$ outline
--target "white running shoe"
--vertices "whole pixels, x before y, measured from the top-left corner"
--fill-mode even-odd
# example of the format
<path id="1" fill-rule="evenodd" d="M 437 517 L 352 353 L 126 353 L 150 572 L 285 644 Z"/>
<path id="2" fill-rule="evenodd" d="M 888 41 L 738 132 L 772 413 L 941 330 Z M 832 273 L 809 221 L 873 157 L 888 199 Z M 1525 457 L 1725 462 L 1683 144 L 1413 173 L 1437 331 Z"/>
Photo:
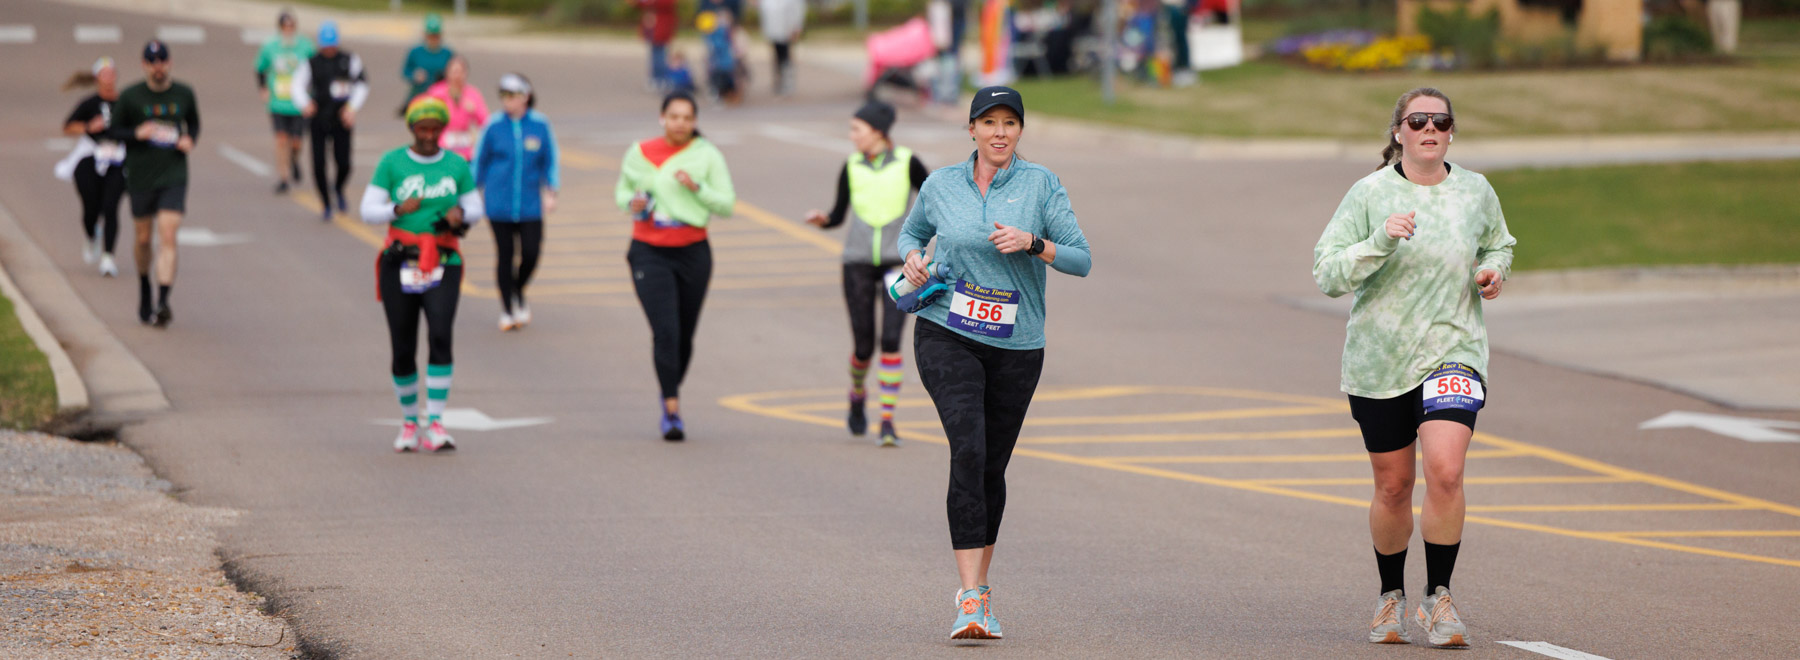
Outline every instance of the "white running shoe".
<path id="1" fill-rule="evenodd" d="M 1465 647 L 1469 645 L 1466 626 L 1460 619 L 1447 587 L 1439 586 L 1435 593 L 1427 596 L 1424 604 L 1419 606 L 1415 615 L 1415 621 L 1427 634 L 1429 642 L 1434 646 L 1447 647 Z M 1431 605 L 1431 610 L 1427 612 L 1426 605 Z"/>
<path id="2" fill-rule="evenodd" d="M 454 440 L 443 426 L 441 420 L 433 420 L 428 427 L 423 429 L 420 447 L 423 451 L 434 452 L 452 451 L 456 449 Z"/>
<path id="3" fill-rule="evenodd" d="M 531 323 L 532 317 L 531 313 L 529 309 L 521 299 L 515 303 L 515 310 L 513 317 L 519 327 L 522 327 Z"/>
<path id="4" fill-rule="evenodd" d="M 98 238 L 86 241 L 83 245 L 83 251 L 82 251 L 84 263 L 88 265 L 94 265 L 98 257 Z"/>
<path id="5" fill-rule="evenodd" d="M 1379 595 L 1378 610 L 1372 622 L 1368 638 L 1371 643 L 1388 644 L 1409 643 L 1405 636 L 1405 629 L 1402 619 L 1406 614 L 1406 601 L 1403 590 L 1397 589 Z"/>
<path id="6" fill-rule="evenodd" d="M 519 324 L 514 316 L 508 313 L 502 312 L 499 317 L 498 326 L 500 331 L 505 332 L 512 331 L 518 329 Z"/>
<path id="7" fill-rule="evenodd" d="M 402 453 L 417 451 L 419 447 L 418 428 L 417 424 L 412 422 L 403 422 L 400 432 L 394 443 L 395 451 Z"/>
<path id="8" fill-rule="evenodd" d="M 101 275 L 105 277 L 116 277 L 119 273 L 113 255 L 109 254 L 103 254 L 100 260 L 98 268 Z"/>

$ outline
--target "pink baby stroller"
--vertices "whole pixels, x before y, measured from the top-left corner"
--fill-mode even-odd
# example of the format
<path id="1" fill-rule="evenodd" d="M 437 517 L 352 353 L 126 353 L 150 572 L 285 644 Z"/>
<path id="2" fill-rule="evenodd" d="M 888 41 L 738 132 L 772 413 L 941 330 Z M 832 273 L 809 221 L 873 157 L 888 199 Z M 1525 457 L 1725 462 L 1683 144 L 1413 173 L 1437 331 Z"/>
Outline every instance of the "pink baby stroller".
<path id="1" fill-rule="evenodd" d="M 938 51 L 932 37 L 928 23 L 924 17 L 916 17 L 897 27 L 870 35 L 866 41 L 869 66 L 865 78 L 866 95 L 871 99 L 875 98 L 877 89 L 884 84 L 901 87 L 923 95 L 928 90 L 920 81 L 929 81 L 929 76 L 922 77 L 915 74 L 914 68 L 933 60 Z"/>

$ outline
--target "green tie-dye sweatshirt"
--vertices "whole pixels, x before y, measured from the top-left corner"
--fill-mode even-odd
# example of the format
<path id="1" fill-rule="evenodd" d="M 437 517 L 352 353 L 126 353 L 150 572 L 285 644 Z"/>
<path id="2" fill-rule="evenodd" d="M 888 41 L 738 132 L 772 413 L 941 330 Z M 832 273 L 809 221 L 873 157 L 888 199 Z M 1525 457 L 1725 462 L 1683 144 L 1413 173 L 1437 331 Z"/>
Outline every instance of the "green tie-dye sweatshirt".
<path id="1" fill-rule="evenodd" d="M 1392 167 L 1384 167 L 1356 182 L 1345 196 L 1315 247 L 1313 275 L 1321 290 L 1332 297 L 1355 293 L 1342 360 L 1342 392 L 1378 400 L 1402 395 L 1422 383 L 1432 370 L 1445 362 L 1461 362 L 1487 377 L 1488 347 L 1476 273 L 1494 269 L 1503 279 L 1509 275 L 1515 241 L 1507 230 L 1497 196 L 1483 175 L 1453 166 L 1445 180 L 1431 187 L 1412 183 Z M 1384 226 L 1389 215 L 1416 211 L 1414 236 L 1405 240 L 1388 237 Z"/>

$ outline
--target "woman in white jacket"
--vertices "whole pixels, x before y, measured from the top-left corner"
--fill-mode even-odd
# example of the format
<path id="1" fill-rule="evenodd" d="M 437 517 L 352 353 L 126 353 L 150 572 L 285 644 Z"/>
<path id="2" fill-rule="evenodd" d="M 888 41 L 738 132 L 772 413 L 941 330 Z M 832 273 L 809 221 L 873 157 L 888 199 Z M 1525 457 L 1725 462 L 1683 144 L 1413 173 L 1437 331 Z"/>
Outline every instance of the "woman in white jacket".
<path id="1" fill-rule="evenodd" d="M 761 0 L 760 5 L 763 35 L 773 45 L 775 58 L 775 73 L 774 77 L 775 93 L 782 96 L 790 94 L 793 90 L 793 78 L 791 66 L 791 46 L 799 37 L 803 29 L 806 10 L 805 0 Z"/>

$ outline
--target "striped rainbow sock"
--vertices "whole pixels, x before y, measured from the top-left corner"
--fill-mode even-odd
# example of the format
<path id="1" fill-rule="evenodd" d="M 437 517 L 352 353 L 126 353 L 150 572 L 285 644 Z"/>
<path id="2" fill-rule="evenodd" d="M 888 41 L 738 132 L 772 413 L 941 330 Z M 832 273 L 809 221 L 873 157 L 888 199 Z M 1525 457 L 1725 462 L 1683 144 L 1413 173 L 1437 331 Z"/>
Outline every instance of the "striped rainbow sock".
<path id="1" fill-rule="evenodd" d="M 448 394 L 452 381 L 453 365 L 447 364 L 442 365 L 428 364 L 425 381 L 427 398 L 426 411 L 429 419 L 434 422 L 440 419 L 445 409 Z"/>
<path id="2" fill-rule="evenodd" d="M 884 422 L 892 422 L 894 409 L 897 403 L 897 396 L 902 382 L 903 374 L 902 370 L 903 358 L 897 356 L 893 357 L 882 356 L 878 375 L 881 391 L 880 399 L 881 407 L 881 417 Z"/>
<path id="3" fill-rule="evenodd" d="M 850 394 L 851 401 L 863 401 L 866 397 L 866 379 L 870 366 L 870 360 L 860 360 L 853 355 L 850 359 L 850 375 L 852 379 L 852 386 Z"/>
<path id="4" fill-rule="evenodd" d="M 403 411 L 405 421 L 416 424 L 419 416 L 418 395 L 419 391 L 417 373 L 401 376 L 394 376 L 393 381 L 396 394 Z"/>

